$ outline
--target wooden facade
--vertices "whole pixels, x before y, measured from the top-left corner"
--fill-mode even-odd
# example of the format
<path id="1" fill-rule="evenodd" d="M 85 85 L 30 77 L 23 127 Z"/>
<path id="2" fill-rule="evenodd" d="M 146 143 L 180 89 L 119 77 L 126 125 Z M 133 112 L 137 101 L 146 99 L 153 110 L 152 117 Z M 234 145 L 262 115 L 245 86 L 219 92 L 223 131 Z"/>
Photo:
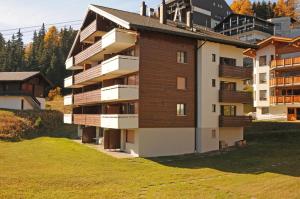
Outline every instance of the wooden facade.
<path id="1" fill-rule="evenodd" d="M 220 102 L 229 103 L 235 103 L 252 104 L 253 102 L 252 94 L 251 92 L 237 91 L 224 90 L 220 90 L 219 95 L 219 100 Z"/>
<path id="2" fill-rule="evenodd" d="M 252 118 L 249 116 L 220 116 L 219 119 L 219 126 L 222 127 L 241 127 L 250 126 L 252 121 Z"/>
<path id="3" fill-rule="evenodd" d="M 220 64 L 219 69 L 219 76 L 222 77 L 234 78 L 241 79 L 252 79 L 252 76 L 253 68 L 249 68 L 240 66 L 233 66 Z"/>

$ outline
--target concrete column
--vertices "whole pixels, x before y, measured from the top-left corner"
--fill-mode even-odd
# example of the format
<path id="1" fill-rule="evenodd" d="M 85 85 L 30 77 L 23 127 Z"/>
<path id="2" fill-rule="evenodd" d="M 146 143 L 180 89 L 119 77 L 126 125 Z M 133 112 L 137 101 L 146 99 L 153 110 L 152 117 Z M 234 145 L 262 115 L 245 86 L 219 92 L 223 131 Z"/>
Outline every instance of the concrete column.
<path id="1" fill-rule="evenodd" d="M 83 131 L 80 125 L 78 125 L 78 131 L 77 129 L 78 134 L 78 138 L 81 138 L 82 136 L 82 131 Z"/>
<path id="2" fill-rule="evenodd" d="M 98 127 L 96 127 L 96 136 L 97 140 L 100 136 L 99 137 L 100 133 L 100 128 Z"/>
<path id="3" fill-rule="evenodd" d="M 121 130 L 121 150 L 124 151 L 125 151 L 126 147 L 126 130 Z"/>

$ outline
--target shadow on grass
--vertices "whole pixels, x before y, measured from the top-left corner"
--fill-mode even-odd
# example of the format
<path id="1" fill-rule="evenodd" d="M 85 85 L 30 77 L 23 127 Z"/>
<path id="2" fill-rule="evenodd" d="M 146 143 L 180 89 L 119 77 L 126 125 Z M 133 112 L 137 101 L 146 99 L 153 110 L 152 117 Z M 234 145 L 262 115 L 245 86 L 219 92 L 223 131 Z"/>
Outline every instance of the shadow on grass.
<path id="1" fill-rule="evenodd" d="M 196 154 L 172 157 L 150 158 L 150 160 L 163 165 L 171 167 L 190 169 L 197 169 L 206 168 L 215 169 L 221 171 L 242 174 L 260 174 L 268 172 L 287 175 L 296 177 L 300 177 L 300 131 L 296 132 L 272 133 L 265 134 L 261 133 L 248 135 L 246 137 L 249 141 L 247 147 L 239 149 L 234 149 L 224 152 L 216 152 L 205 154 Z"/>

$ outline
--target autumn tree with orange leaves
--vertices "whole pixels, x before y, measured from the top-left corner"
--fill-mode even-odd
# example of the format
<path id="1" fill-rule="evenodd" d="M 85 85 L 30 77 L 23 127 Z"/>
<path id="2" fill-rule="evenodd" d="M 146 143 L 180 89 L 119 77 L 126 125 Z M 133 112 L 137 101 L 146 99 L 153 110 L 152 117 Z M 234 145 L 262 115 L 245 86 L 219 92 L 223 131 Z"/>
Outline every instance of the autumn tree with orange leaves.
<path id="1" fill-rule="evenodd" d="M 230 7 L 231 7 L 232 11 L 237 14 L 249 15 L 253 15 L 252 5 L 250 1 L 251 0 L 234 0 Z"/>

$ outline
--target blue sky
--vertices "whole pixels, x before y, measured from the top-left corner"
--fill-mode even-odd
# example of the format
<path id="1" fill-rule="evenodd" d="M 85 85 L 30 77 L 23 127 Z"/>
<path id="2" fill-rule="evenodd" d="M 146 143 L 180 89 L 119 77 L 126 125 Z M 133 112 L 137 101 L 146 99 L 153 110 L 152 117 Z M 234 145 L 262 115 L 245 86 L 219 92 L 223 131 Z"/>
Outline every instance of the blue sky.
<path id="1" fill-rule="evenodd" d="M 131 11 L 138 12 L 142 0 L 48 0 L 43 1 L 39 0 L 1 0 L 0 13 L 0 29 L 3 35 L 7 38 L 11 36 L 14 31 L 9 31 L 3 32 L 3 30 L 10 28 L 16 28 L 30 26 L 39 25 L 43 23 L 52 23 L 68 21 L 78 20 L 82 19 L 85 14 L 88 4 L 97 4 L 110 7 Z M 147 5 L 152 7 L 156 7 L 162 0 L 146 0 Z M 27 42 L 32 36 L 32 29 L 27 29 L 26 32 L 24 30 L 24 38 Z M 227 0 L 228 4 L 233 0 Z M 76 27 L 74 24 L 78 24 L 78 22 L 74 22 L 73 25 Z"/>

